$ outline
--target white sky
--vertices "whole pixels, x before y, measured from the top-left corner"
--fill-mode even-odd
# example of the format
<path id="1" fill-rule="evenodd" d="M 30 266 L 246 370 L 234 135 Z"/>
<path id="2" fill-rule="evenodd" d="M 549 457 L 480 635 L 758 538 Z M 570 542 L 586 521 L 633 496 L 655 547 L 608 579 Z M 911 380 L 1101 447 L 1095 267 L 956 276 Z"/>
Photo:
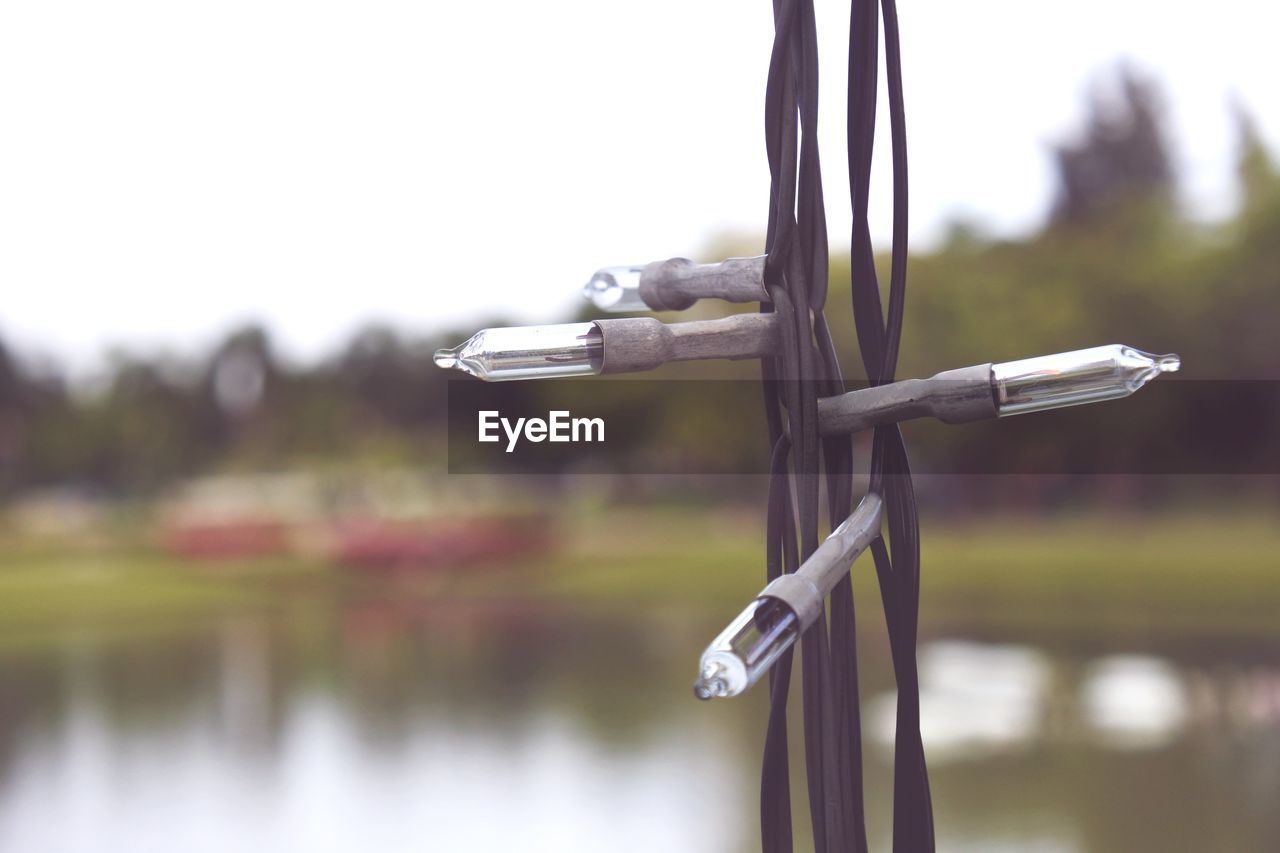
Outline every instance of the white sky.
<path id="1" fill-rule="evenodd" d="M 762 99 L 771 33 L 770 3 L 729 0 L 622 2 L 431 2 L 256 0 L 175 3 L 168 0 L 8 0 L 0 5 L 0 338 L 85 368 L 109 345 L 195 350 L 247 318 L 267 322 L 288 354 L 309 359 L 334 347 L 361 322 L 379 318 L 416 332 L 499 314 L 526 321 L 560 317 L 594 267 L 695 253 L 718 232 L 763 232 L 769 186 L 763 146 Z M 1047 145 L 1078 127 L 1085 90 L 1101 71 L 1123 55 L 1165 82 L 1191 208 L 1208 217 L 1229 209 L 1234 138 L 1226 102 L 1234 93 L 1253 111 L 1273 145 L 1280 137 L 1277 47 L 1280 11 L 1274 4 L 1229 0 L 1212 4 L 1087 0 L 1064 2 L 906 0 L 901 11 L 911 163 L 913 238 L 925 245 L 960 213 L 1006 234 L 1036 226 L 1048 203 L 1051 176 Z M 848 243 L 843 139 L 847 5 L 819 0 L 827 202 L 834 244 Z M 889 230 L 886 162 L 873 210 L 881 236 Z"/>

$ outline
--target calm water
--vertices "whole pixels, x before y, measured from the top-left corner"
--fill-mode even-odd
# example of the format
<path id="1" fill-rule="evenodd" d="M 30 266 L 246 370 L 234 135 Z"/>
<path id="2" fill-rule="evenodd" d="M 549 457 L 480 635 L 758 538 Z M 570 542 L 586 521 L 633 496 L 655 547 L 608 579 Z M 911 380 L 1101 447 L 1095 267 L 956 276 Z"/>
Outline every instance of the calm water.
<path id="1" fill-rule="evenodd" d="M 723 703 L 697 704 L 688 687 L 697 653 L 716 628 L 717 617 L 620 622 L 606 616 L 505 605 L 410 606 L 384 602 L 270 615 L 232 614 L 209 623 L 128 640 L 82 628 L 49 643 L 0 656 L 0 850 L 9 851 L 682 851 L 755 850 L 758 759 L 763 723 L 763 694 Z M 923 716 L 942 851 L 1280 851 L 1280 668 L 1238 649 L 1070 647 L 1005 638 L 999 643 L 937 637 L 922 647 Z M 875 849 L 886 850 L 892 699 L 883 646 L 873 636 L 864 642 L 870 826 Z"/>

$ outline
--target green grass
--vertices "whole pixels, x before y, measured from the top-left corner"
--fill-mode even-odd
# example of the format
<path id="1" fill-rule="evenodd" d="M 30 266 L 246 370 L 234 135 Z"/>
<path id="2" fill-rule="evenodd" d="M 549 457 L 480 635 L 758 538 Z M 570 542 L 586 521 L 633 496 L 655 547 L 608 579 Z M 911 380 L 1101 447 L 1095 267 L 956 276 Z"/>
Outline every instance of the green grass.
<path id="1" fill-rule="evenodd" d="M 763 535 L 756 515 L 704 510 L 649 509 L 597 512 L 562 523 L 564 548 L 557 554 L 525 562 L 391 578 L 340 570 L 314 561 L 289 559 L 183 562 L 140 546 L 102 547 L 92 551 L 11 543 L 0 549 L 0 643 L 52 634 L 83 622 L 109 623 L 130 631 L 169 627 L 233 610 L 335 603 L 351 596 L 547 600 L 601 609 L 667 613 L 677 610 L 732 615 L 762 586 Z M 1127 631 L 1248 638 L 1280 637 L 1280 526 L 1264 516 L 1188 515 L 1151 518 L 1089 516 L 1036 520 L 1005 517 L 966 523 L 924 523 L 922 627 L 999 631 L 1033 629 L 1075 633 Z M 880 607 L 871 562 L 864 559 L 854 569 L 863 622 L 876 623 Z"/>
<path id="2" fill-rule="evenodd" d="M 1098 629 L 1211 633 L 1228 636 L 1280 635 L 1280 525 L 1261 514 L 1238 516 L 1176 515 L 1152 518 L 1096 515 L 1036 520 L 1008 516 L 966 523 L 925 521 L 922 542 L 922 624 L 997 629 L 1029 627 L 1084 632 Z M 589 599 L 598 604 L 658 604 L 737 609 L 761 587 L 764 573 L 762 533 L 757 518 L 717 515 L 636 512 L 586 520 L 573 532 L 569 553 L 536 568 L 513 569 L 500 577 L 459 581 L 458 588 L 472 594 L 511 594 Z M 866 557 L 855 566 L 855 590 L 872 620 L 880 609 L 872 564 Z"/>
<path id="3" fill-rule="evenodd" d="M 1153 519 L 1089 517 L 1046 522 L 942 528 L 924 540 L 924 611 L 932 620 L 964 620 L 982 623 L 1033 624 L 1053 628 L 1136 629 L 1179 633 L 1198 632 L 1228 635 L 1280 634 L 1280 525 L 1264 517 L 1211 517 L 1190 515 Z"/>
<path id="4" fill-rule="evenodd" d="M 289 600 L 300 588 L 324 586 L 326 574 L 322 567 L 295 560 L 252 560 L 202 564 L 184 563 L 154 551 L 133 547 L 105 547 L 95 550 L 69 550 L 43 546 L 10 547 L 0 550 L 0 642 L 10 644 L 36 640 L 84 624 L 107 625 L 125 632 L 146 632 L 180 627 L 192 620 L 251 607 L 273 607 Z"/>

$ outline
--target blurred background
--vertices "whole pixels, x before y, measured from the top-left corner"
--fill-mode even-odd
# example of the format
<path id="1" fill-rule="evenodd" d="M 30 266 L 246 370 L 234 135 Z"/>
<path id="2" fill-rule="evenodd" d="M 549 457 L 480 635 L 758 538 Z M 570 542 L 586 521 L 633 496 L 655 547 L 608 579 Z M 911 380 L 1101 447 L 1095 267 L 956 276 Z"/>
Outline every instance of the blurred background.
<path id="1" fill-rule="evenodd" d="M 409 3 L 12 3 L 0 7 L 0 629 L 0 849 L 17 851 L 282 850 L 754 850 L 765 695 L 700 706 L 689 690 L 699 652 L 763 583 L 764 482 L 753 476 L 612 476 L 607 473 L 449 475 L 445 375 L 429 356 L 485 325 L 592 317 L 574 296 L 594 267 L 685 254 L 704 261 L 761 251 L 768 191 L 761 110 L 771 31 L 769 4 L 504 4 L 428 10 Z M 1020 462 L 923 476 L 922 715 L 942 851 L 1268 851 L 1280 848 L 1280 466 L 1276 323 L 1280 313 L 1280 104 L 1273 96 L 1275 14 L 1242 2 L 1220 3 L 1211 19 L 1174 4 L 1092 3 L 912 3 L 901 11 L 912 171 L 913 254 L 900 376 L 1114 342 L 1183 355 L 1183 381 L 1254 383 L 1246 410 L 1179 405 L 1177 395 L 1018 419 Z M 681 400 L 636 383 L 636 396 L 608 400 L 615 414 L 606 461 L 628 471 L 673 454 L 694 472 L 766 454 L 763 418 L 746 398 L 740 431 L 728 435 L 682 415 Z M 842 104 L 847 8 L 821 2 L 826 187 L 834 249 L 828 315 L 850 376 L 861 376 L 849 303 Z M 871 842 L 889 848 L 893 677 L 873 573 L 856 570 Z M 1004 422 L 987 429 L 911 424 L 923 470 L 1005 455 Z M 675 365 L 658 376 L 753 379 L 753 365 Z M 887 164 L 878 165 L 874 215 L 880 240 L 889 228 Z M 537 383 L 507 386 L 525 403 L 542 393 Z M 1071 429 L 1025 439 L 1067 415 Z"/>

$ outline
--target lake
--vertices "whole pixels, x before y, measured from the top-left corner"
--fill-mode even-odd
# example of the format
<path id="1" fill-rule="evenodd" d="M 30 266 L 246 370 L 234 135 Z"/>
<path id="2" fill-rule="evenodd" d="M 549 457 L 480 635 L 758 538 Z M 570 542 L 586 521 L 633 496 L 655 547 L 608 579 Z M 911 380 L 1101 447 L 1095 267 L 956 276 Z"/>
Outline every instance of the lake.
<path id="1" fill-rule="evenodd" d="M 756 805 L 765 695 L 757 689 L 738 699 L 699 704 L 690 690 L 700 650 L 733 611 L 629 616 L 543 604 L 404 600 L 390 593 L 315 607 L 228 612 L 212 619 L 139 631 L 106 625 L 78 627 L 2 652 L 0 666 L 0 850 L 15 851 L 711 851 L 758 850 Z M 1269 652 L 1204 642 L 1110 644 L 1076 638 L 939 633 L 926 628 L 921 647 L 922 713 L 941 851 L 1139 852 L 1280 850 L 1280 669 Z M 869 823 L 873 850 L 888 850 L 893 696 L 886 644 L 874 634 L 861 638 Z M 803 796 L 803 773 L 794 766 L 796 795 Z M 808 813 L 796 800 L 798 835 Z"/>

